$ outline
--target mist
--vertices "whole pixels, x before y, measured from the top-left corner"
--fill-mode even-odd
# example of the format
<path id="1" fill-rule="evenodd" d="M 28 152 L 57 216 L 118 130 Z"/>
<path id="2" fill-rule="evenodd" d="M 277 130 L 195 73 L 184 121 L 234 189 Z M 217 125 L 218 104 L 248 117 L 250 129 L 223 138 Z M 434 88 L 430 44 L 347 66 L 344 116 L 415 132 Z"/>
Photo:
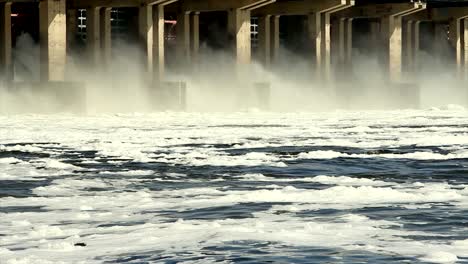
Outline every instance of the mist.
<path id="1" fill-rule="evenodd" d="M 270 67 L 266 67 L 259 61 L 253 60 L 251 64 L 237 68 L 235 58 L 225 50 L 214 49 L 201 42 L 199 63 L 181 67 L 174 66 L 167 69 L 165 82 L 186 82 L 186 111 L 210 112 L 215 111 L 325 111 L 336 110 L 393 109 L 442 107 L 452 104 L 467 106 L 466 82 L 457 78 L 454 60 L 451 56 L 451 47 L 443 40 L 427 39 L 434 42 L 440 52 L 436 54 L 420 50 L 418 68 L 414 73 L 405 75 L 402 83 L 411 85 L 402 88 L 388 82 L 385 70 L 379 60 L 380 53 L 366 52 L 357 48 L 353 48 L 352 63 L 345 72 L 334 69 L 331 82 L 318 80 L 312 66 L 313 59 L 310 55 L 294 52 L 281 45 L 277 61 Z M 43 113 L 71 111 L 87 114 L 164 111 L 155 95 L 158 87 L 150 83 L 142 60 L 143 56 L 139 46 L 117 40 L 113 41 L 112 60 L 109 65 L 91 66 L 87 55 L 83 50 L 68 54 L 66 80 L 79 84 L 81 96 L 67 95 L 68 91 L 64 91 L 66 100 L 60 95 L 47 93 L 47 89 L 38 88 L 39 78 L 39 47 L 29 35 L 23 34 L 17 38 L 14 50 L 14 81 L 22 84 L 0 89 L 1 106 L 0 111 L 4 113 Z M 69 109 L 70 100 L 78 106 Z"/>

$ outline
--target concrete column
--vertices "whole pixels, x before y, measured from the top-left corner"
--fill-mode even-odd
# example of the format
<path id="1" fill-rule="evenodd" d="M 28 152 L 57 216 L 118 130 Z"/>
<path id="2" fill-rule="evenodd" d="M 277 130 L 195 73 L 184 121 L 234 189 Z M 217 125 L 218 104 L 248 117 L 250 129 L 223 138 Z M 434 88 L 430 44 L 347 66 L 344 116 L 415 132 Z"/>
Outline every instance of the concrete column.
<path id="1" fill-rule="evenodd" d="M 145 60 L 144 58 L 146 69 L 147 67 L 148 80 L 158 82 L 163 80 L 165 71 L 165 65 L 164 34 L 164 5 L 159 5 L 151 6 L 146 5 L 139 8 L 139 29 L 140 41 L 144 52 Z"/>
<path id="2" fill-rule="evenodd" d="M 346 42 L 345 53 L 345 64 L 349 66 L 350 65 L 352 61 L 353 45 L 353 18 L 348 18 L 347 21 L 345 28 L 345 38 Z"/>
<path id="3" fill-rule="evenodd" d="M 406 70 L 408 73 L 412 72 L 414 63 L 414 25 L 415 21 L 409 20 L 405 22 L 405 25 L 404 30 L 406 34 L 405 39 L 405 48 L 404 52 L 405 56 Z"/>
<path id="4" fill-rule="evenodd" d="M 331 78 L 331 30 L 330 17 L 330 13 L 326 12 L 325 12 L 321 14 L 321 30 L 322 38 L 321 36 L 322 42 L 321 40 L 322 67 L 322 76 L 324 80 L 330 80 Z"/>
<path id="5" fill-rule="evenodd" d="M 103 65 L 107 66 L 110 65 L 112 54 L 111 45 L 112 47 L 111 38 L 111 8 L 101 8 L 100 13 L 100 43 L 102 59 Z"/>
<path id="6" fill-rule="evenodd" d="M 142 48 L 144 59 L 144 64 L 148 74 L 152 74 L 153 70 L 153 7 L 146 5 L 139 8 L 139 35 L 140 43 Z"/>
<path id="7" fill-rule="evenodd" d="M 419 67 L 419 62 L 420 42 L 420 27 L 421 21 L 415 21 L 413 25 L 414 29 L 413 30 L 413 66 L 412 71 L 415 72 L 416 72 Z"/>
<path id="8" fill-rule="evenodd" d="M 164 79 L 165 66 L 164 51 L 164 5 L 158 5 L 152 6 L 146 5 L 139 8 L 139 28 L 140 40 L 144 53 L 148 78 L 149 81 L 159 82 Z"/>
<path id="9" fill-rule="evenodd" d="M 164 5 L 156 5 L 153 14 L 153 75 L 153 81 L 161 81 L 164 79 L 165 69 L 165 35 L 164 26 L 165 22 L 164 17 Z"/>
<path id="10" fill-rule="evenodd" d="M 334 41 L 331 43 L 332 63 L 333 65 L 337 65 L 342 66 L 340 63 L 341 57 L 343 55 L 341 52 L 341 45 L 344 39 L 344 35 L 342 35 L 341 26 L 341 18 L 334 18 L 336 19 L 331 19 L 331 37 Z"/>
<path id="11" fill-rule="evenodd" d="M 339 63 L 343 65 L 347 65 L 351 62 L 352 50 L 352 32 L 352 25 L 353 19 L 351 18 L 340 18 L 339 23 Z"/>
<path id="12" fill-rule="evenodd" d="M 382 19 L 382 31 L 384 40 L 388 46 L 388 50 L 385 59 L 389 72 L 389 77 L 391 81 L 401 81 L 402 75 L 402 17 L 400 16 L 387 16 Z"/>
<path id="13" fill-rule="evenodd" d="M 191 40 L 190 38 L 191 52 L 190 50 L 192 64 L 196 67 L 199 62 L 199 52 L 200 48 L 199 21 L 199 12 L 196 12 L 192 14 L 191 18 L 191 22 L 190 24 L 191 28 L 190 33 L 191 31 Z"/>
<path id="14" fill-rule="evenodd" d="M 11 2 L 0 3 L 0 80 L 11 81 L 13 78 L 12 48 L 11 23 Z"/>
<path id="15" fill-rule="evenodd" d="M 101 55 L 101 39 L 100 28 L 101 30 L 100 23 L 100 7 L 90 7 L 86 9 L 86 30 L 87 50 L 89 58 L 90 64 L 94 67 L 99 67 L 102 56 Z"/>
<path id="16" fill-rule="evenodd" d="M 246 64 L 250 63 L 251 59 L 251 41 L 250 16 L 250 11 L 246 10 L 238 9 L 231 9 L 228 13 L 228 25 L 229 37 L 232 41 L 234 52 L 236 59 L 238 65 Z"/>
<path id="17" fill-rule="evenodd" d="M 176 33 L 177 31 L 177 59 L 179 63 L 179 67 L 183 67 L 184 68 L 190 65 L 191 54 L 190 53 L 191 49 L 190 38 L 190 12 L 180 12 L 177 16 Z"/>
<path id="18" fill-rule="evenodd" d="M 338 39 L 338 41 L 332 41 L 337 43 L 338 49 L 338 60 L 333 63 L 338 63 L 338 67 L 340 74 L 347 73 L 349 69 L 351 63 L 352 49 L 352 24 L 353 18 L 338 18 L 338 34 L 337 38 L 333 36 L 333 39 Z"/>
<path id="19" fill-rule="evenodd" d="M 339 30 L 338 49 L 338 62 L 341 66 L 342 65 L 345 63 L 346 51 L 346 30 L 347 18 L 340 18 L 339 21 Z"/>
<path id="20" fill-rule="evenodd" d="M 77 9 L 67 9 L 66 14 L 66 18 L 67 22 L 66 25 L 67 43 L 67 47 L 68 51 L 74 47 L 76 40 L 77 33 L 78 29 L 78 22 Z"/>
<path id="21" fill-rule="evenodd" d="M 463 65 L 464 61 L 463 46 L 463 41 L 461 33 L 462 20 L 458 19 L 454 19 L 450 22 L 449 27 L 449 37 L 452 44 L 456 49 L 456 60 L 457 76 L 461 78 L 463 75 Z"/>
<path id="22" fill-rule="evenodd" d="M 464 61 L 465 73 L 464 74 L 465 80 L 468 80 L 468 18 L 465 18 L 464 21 L 464 57 Z"/>
<path id="23" fill-rule="evenodd" d="M 313 53 L 313 56 L 315 60 L 315 66 L 316 78 L 320 78 L 321 74 L 322 56 L 322 52 L 321 48 L 322 38 L 321 29 L 322 31 L 321 22 L 321 17 L 320 13 L 308 14 L 308 31 L 309 39 Z"/>
<path id="24" fill-rule="evenodd" d="M 270 19 L 270 40 L 271 56 L 270 63 L 276 63 L 278 62 L 280 46 L 280 16 L 272 16 Z"/>
<path id="25" fill-rule="evenodd" d="M 65 77 L 66 53 L 66 7 L 65 9 L 66 1 L 64 0 L 41 0 L 39 5 L 40 9 L 40 59 L 41 63 L 40 74 L 42 81 L 63 81 Z"/>
<path id="26" fill-rule="evenodd" d="M 258 24 L 259 55 L 261 61 L 265 66 L 266 67 L 270 67 L 271 63 L 271 24 L 270 19 L 271 21 L 271 17 L 270 15 L 266 15 L 266 16 L 259 17 Z"/>
<path id="27" fill-rule="evenodd" d="M 407 20 L 405 24 L 405 29 L 406 33 L 405 40 L 405 57 L 406 71 L 409 73 L 414 73 L 418 66 L 418 57 L 420 46 L 419 40 L 420 38 L 420 21 Z"/>

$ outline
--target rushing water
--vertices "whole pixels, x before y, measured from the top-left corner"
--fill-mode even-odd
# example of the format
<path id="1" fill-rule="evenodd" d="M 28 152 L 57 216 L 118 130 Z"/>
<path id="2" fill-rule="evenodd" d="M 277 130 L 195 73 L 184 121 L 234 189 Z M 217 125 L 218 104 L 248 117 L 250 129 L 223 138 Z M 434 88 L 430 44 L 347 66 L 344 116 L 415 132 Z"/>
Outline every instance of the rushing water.
<path id="1" fill-rule="evenodd" d="M 421 111 L 298 113 L 223 113 L 215 114 L 175 113 L 81 116 L 63 115 L 25 115 L 0 117 L 0 263 L 177 263 L 320 263 L 357 263 L 361 262 L 384 263 L 468 262 L 468 112 L 461 109 L 432 109 Z"/>

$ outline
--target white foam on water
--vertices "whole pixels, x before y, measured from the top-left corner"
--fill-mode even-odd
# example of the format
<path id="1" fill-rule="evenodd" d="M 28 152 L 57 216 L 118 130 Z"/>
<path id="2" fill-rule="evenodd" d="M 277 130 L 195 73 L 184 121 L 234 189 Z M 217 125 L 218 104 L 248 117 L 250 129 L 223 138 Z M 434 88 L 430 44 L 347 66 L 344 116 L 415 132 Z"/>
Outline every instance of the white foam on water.
<path id="1" fill-rule="evenodd" d="M 113 175 L 117 174 L 123 176 L 143 176 L 154 175 L 155 173 L 154 171 L 150 170 L 132 170 L 128 171 L 117 171 L 113 172 L 107 171 L 103 171 L 99 172 L 99 174 L 108 175 Z"/>
<path id="2" fill-rule="evenodd" d="M 17 163 L 21 163 L 22 161 L 16 158 L 9 157 L 11 158 L 0 158 L 0 164 L 8 164 Z"/>
<path id="3" fill-rule="evenodd" d="M 12 151 L 29 152 L 33 153 L 35 152 L 39 153 L 43 152 L 43 149 L 39 147 L 30 145 L 21 145 L 5 146 L 1 145 L 3 146 L 0 146 L 0 151 Z"/>
<path id="4" fill-rule="evenodd" d="M 445 109 L 421 111 L 301 113 L 172 113 L 81 116 L 65 115 L 23 115 L 12 118 L 1 117 L 0 140 L 0 152 L 15 151 L 50 155 L 46 158 L 13 156 L 0 159 L 0 180 L 16 181 L 27 180 L 47 180 L 44 186 L 31 187 L 32 194 L 26 197 L 0 197 L 0 208 L 14 207 L 26 209 L 0 213 L 0 225 L 4 235 L 0 237 L 0 259 L 6 263 L 99 263 L 105 260 L 113 261 L 119 256 L 144 254 L 161 250 L 168 255 L 184 252 L 199 252 L 205 246 L 220 246 L 231 241 L 251 240 L 268 241 L 290 246 L 336 248 L 346 250 L 362 250 L 378 254 L 400 255 L 438 263 L 449 263 L 468 257 L 468 242 L 461 240 L 441 243 L 436 237 L 445 235 L 426 231 L 412 231 L 404 227 L 408 222 L 396 218 L 392 220 L 376 220 L 360 214 L 342 214 L 332 217 L 301 213 L 325 209 L 346 210 L 376 207 L 394 207 L 409 210 L 430 209 L 441 204 L 449 205 L 455 210 L 468 208 L 468 187 L 445 182 L 418 182 L 398 183 L 376 178 L 325 175 L 302 177 L 269 177 L 260 173 L 218 177 L 200 186 L 151 190 L 146 188 L 145 181 L 162 181 L 159 171 L 151 169 L 119 169 L 126 162 L 154 162 L 174 166 L 267 167 L 273 169 L 287 169 L 288 163 L 299 159 L 368 158 L 422 160 L 468 159 L 468 118 L 463 108 L 449 107 Z M 239 219 L 176 220 L 171 218 L 186 211 L 209 209 L 218 206 L 240 206 L 265 203 L 274 205 L 263 211 L 253 211 L 251 218 Z M 367 149 L 392 148 L 412 146 L 441 146 L 448 154 L 425 151 L 401 154 L 351 154 L 325 149 L 334 146 Z M 259 148 L 321 146 L 321 151 L 302 152 L 297 155 L 270 153 Z M 164 174 L 170 184 L 180 182 L 193 183 L 189 172 Z M 61 155 L 69 151 L 96 151 L 96 157 L 79 157 L 72 163 Z M 223 179 L 253 186 L 249 189 L 231 189 L 222 185 Z M 89 166 L 98 166 L 106 160 L 105 170 L 85 169 Z M 412 236 L 435 237 L 424 241 L 416 241 Z M 86 243 L 87 247 L 75 247 L 74 243 Z M 229 150 L 242 151 L 234 155 Z M 34 145 L 34 141 L 47 144 Z"/>
<path id="5" fill-rule="evenodd" d="M 449 252 L 438 251 L 440 252 L 432 252 L 421 258 L 422 261 L 430 262 L 435 263 L 455 263 L 458 261 L 458 257 L 454 254 Z"/>
<path id="6" fill-rule="evenodd" d="M 16 158 L 5 158 L 4 162 L 0 162 L 0 180 L 7 180 L 11 181 L 24 180 L 37 181 L 42 180 L 47 177 L 55 176 L 59 176 L 70 172 L 62 169 L 53 168 L 46 166 L 45 162 L 39 161 L 34 160 L 29 162 L 20 160 Z M 71 166 L 67 168 L 73 168 Z"/>
<path id="7" fill-rule="evenodd" d="M 311 177 L 294 177 L 282 178 L 268 177 L 262 174 L 247 174 L 239 177 L 244 181 L 250 181 L 273 182 L 305 182 L 320 183 L 334 185 L 357 186 L 385 186 L 396 185 L 396 183 L 376 180 L 364 178 L 359 178 L 343 176 L 328 176 L 322 175 Z"/>
<path id="8" fill-rule="evenodd" d="M 1 205 L 27 205 L 32 206 L 45 205 L 49 211 L 41 213 L 13 213 L 0 215 L 0 224 L 13 232 L 11 236 L 1 238 L 0 242 L 5 244 L 27 246 L 27 250 L 16 252 L 0 252 L 7 259 L 26 258 L 31 254 L 48 261 L 71 260 L 87 260 L 97 256 L 110 256 L 122 254 L 136 254 L 159 249 L 168 252 L 175 252 L 179 250 L 196 251 L 202 246 L 219 245 L 224 242 L 240 240 L 250 240 L 271 241 L 294 246 L 340 247 L 347 249 L 359 249 L 379 253 L 384 252 L 418 256 L 426 251 L 429 255 L 432 249 L 450 253 L 456 256 L 465 256 L 466 242 L 462 241 L 447 245 L 430 244 L 399 238 L 399 236 L 418 235 L 428 235 L 427 233 L 388 229 L 393 226 L 401 226 L 401 223 L 379 220 L 373 220 L 361 215 L 346 215 L 328 223 L 315 220 L 292 217 L 286 214 L 278 215 L 276 211 L 284 211 L 286 206 L 275 206 L 269 211 L 254 214 L 254 218 L 247 219 L 202 221 L 198 220 L 179 221 L 175 223 L 159 222 L 165 218 L 156 214 L 141 214 L 145 210 L 180 210 L 248 202 L 293 202 L 297 208 L 305 209 L 305 204 L 309 205 L 309 209 L 331 208 L 343 206 L 350 208 L 357 208 L 363 206 L 378 206 L 386 203 L 390 204 L 422 202 L 436 202 L 468 199 L 445 185 L 432 185 L 418 189 L 393 190 L 389 188 L 367 186 L 357 187 L 336 186 L 323 190 L 305 190 L 289 186 L 278 190 L 236 191 L 222 191 L 211 188 L 203 188 L 176 190 L 168 190 L 157 193 L 145 191 L 118 194 L 114 192 L 109 192 L 96 196 L 80 196 L 78 202 L 74 196 L 42 198 L 31 197 L 22 199 L 12 198 L 1 198 Z M 129 226 L 107 227 L 98 227 L 98 223 L 110 223 L 115 222 L 141 221 L 146 223 Z M 65 180 L 55 180 L 55 184 L 63 184 L 78 189 L 92 185 L 92 181 L 81 183 Z M 89 245 L 84 250 L 69 246 L 73 243 L 84 241 Z M 25 225 L 14 222 L 24 218 L 34 220 L 34 225 Z M 73 223 L 71 225 L 53 226 L 59 220 Z M 76 190 L 69 190 L 68 194 L 76 194 Z M 360 244 L 365 244 L 367 248 L 361 248 Z M 38 244 L 38 239 L 46 239 Z"/>
<path id="9" fill-rule="evenodd" d="M 350 154 L 333 151 L 314 151 L 303 153 L 298 154 L 297 158 L 302 159 L 324 159 L 347 158 L 374 158 L 397 159 L 424 160 L 439 160 L 462 159 L 468 159 L 468 151 L 459 151 L 455 153 L 443 154 L 436 153 L 432 152 L 417 152 L 401 154 Z"/>

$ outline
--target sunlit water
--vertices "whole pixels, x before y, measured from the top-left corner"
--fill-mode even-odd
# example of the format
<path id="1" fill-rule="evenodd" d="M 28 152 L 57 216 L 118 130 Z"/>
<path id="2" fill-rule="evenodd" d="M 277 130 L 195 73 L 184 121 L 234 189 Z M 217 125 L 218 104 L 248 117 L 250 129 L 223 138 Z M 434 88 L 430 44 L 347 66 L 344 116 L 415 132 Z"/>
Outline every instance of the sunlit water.
<path id="1" fill-rule="evenodd" d="M 215 114 L 173 113 L 87 116 L 59 115 L 0 116 L 0 263 L 177 263 L 320 263 L 364 262 L 379 263 L 468 262 L 468 111 L 451 107 L 418 111 L 298 113 L 223 113 Z"/>

